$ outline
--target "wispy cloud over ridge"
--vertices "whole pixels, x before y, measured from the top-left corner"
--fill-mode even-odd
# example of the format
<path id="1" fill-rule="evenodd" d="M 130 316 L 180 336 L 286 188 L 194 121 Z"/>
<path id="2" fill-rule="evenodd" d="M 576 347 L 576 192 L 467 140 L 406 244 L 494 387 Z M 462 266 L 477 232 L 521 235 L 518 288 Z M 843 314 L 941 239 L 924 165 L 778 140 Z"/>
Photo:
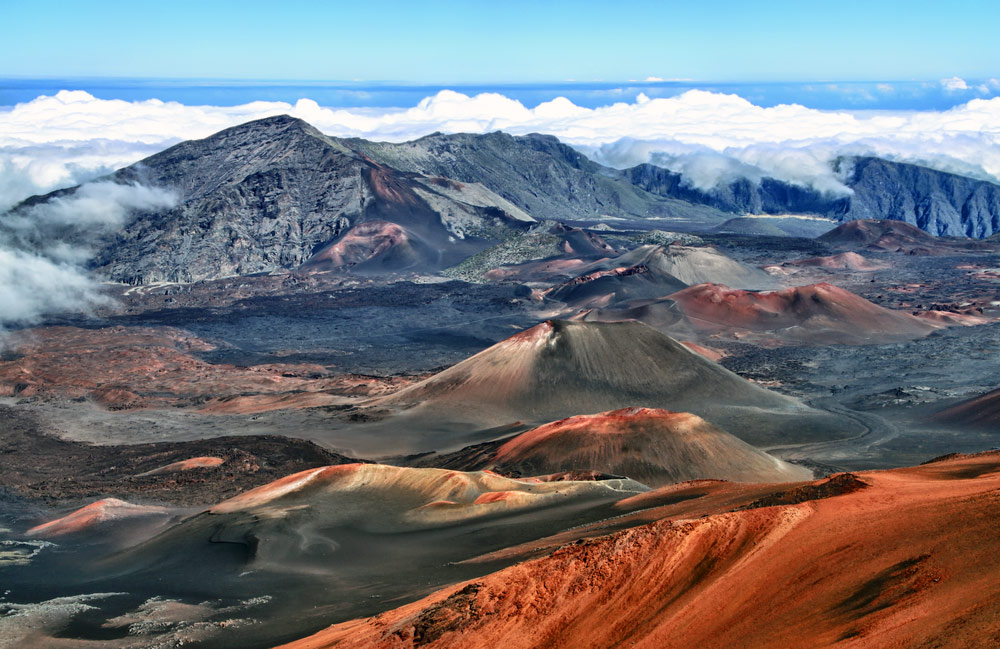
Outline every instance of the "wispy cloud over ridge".
<path id="1" fill-rule="evenodd" d="M 607 164 L 622 167 L 649 161 L 680 171 L 696 186 L 705 187 L 734 176 L 761 177 L 767 175 L 829 191 L 844 191 L 827 163 L 840 154 L 875 154 L 1000 182 L 1000 98 L 972 100 L 944 111 L 824 111 L 791 104 L 763 108 L 737 95 L 693 90 L 674 97 L 651 99 L 641 94 L 636 100 L 587 109 L 560 97 L 531 108 L 495 92 L 470 95 L 444 90 L 406 109 L 324 107 L 307 98 L 294 102 L 255 102 L 237 106 L 188 106 L 176 102 L 100 100 L 82 91 L 65 91 L 26 102 L 0 114 L 0 208 L 38 192 L 86 180 L 139 159 L 183 139 L 198 138 L 251 119 L 286 113 L 301 117 L 329 135 L 401 141 L 435 132 L 483 132 L 502 130 L 515 134 L 538 132 L 553 134 Z"/>
<path id="2" fill-rule="evenodd" d="M 132 211 L 168 209 L 176 204 L 177 196 L 169 190 L 141 186 L 99 182 L 84 185 L 71 196 L 62 197 L 0 216 L 0 334 L 8 326 L 31 324 L 46 314 L 67 310 L 84 310 L 106 301 L 99 284 L 85 269 L 93 251 L 92 247 L 100 236 L 122 227 Z"/>

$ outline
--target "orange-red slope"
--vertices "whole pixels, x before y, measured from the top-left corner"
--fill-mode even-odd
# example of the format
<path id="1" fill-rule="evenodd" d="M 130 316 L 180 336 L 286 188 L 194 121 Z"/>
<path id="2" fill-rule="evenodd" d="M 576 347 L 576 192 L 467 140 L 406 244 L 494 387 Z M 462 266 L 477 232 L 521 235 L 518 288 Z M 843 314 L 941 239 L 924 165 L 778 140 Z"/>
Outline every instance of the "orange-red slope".
<path id="1" fill-rule="evenodd" d="M 508 648 L 606 647 L 730 649 L 783 648 L 986 647 L 1000 644 L 1000 528 L 995 521 L 1000 499 L 1000 453 L 952 459 L 915 468 L 860 474 L 867 487 L 824 499 L 719 513 L 683 520 L 664 520 L 562 548 L 547 557 L 522 563 L 477 580 L 447 588 L 417 602 L 375 617 L 336 625 L 308 638 L 286 645 L 289 649 L 449 647 L 472 649 L 501 646 Z M 657 491 L 637 498 L 655 501 Z"/>
<path id="2" fill-rule="evenodd" d="M 909 314 L 884 308 L 848 291 L 826 283 L 822 283 L 773 291 L 753 292 L 733 289 L 717 284 L 701 284 L 669 295 L 692 326 L 703 333 L 768 332 L 777 337 L 819 344 L 885 342 L 910 339 L 925 336 L 940 326 Z"/>
<path id="3" fill-rule="evenodd" d="M 0 396 L 88 398 L 111 410 L 203 404 L 205 412 L 236 413 L 343 403 L 351 396 L 370 396 L 395 390 L 400 382 L 353 375 L 330 376 L 325 367 L 309 364 L 273 364 L 244 367 L 204 361 L 196 354 L 214 349 L 213 345 L 183 330 L 170 327 L 111 327 L 96 329 L 57 326 L 25 330 L 11 336 L 10 345 L 16 353 L 10 360 L 0 360 Z"/>
<path id="4" fill-rule="evenodd" d="M 50 538 L 70 534 L 94 530 L 104 524 L 143 517 L 162 516 L 169 514 L 167 509 L 155 506 L 146 506 L 133 504 L 114 498 L 106 498 L 92 503 L 55 520 L 34 527 L 28 530 L 27 535 Z"/>
<path id="5" fill-rule="evenodd" d="M 603 473 L 626 476 L 650 486 L 658 486 L 688 480 L 707 478 L 749 482 L 778 482 L 811 479 L 811 471 L 774 458 L 710 424 L 696 415 L 649 408 L 630 408 L 591 415 L 580 415 L 547 424 L 518 435 L 498 448 L 488 466 L 494 470 L 531 476 L 574 470 L 591 470 Z"/>

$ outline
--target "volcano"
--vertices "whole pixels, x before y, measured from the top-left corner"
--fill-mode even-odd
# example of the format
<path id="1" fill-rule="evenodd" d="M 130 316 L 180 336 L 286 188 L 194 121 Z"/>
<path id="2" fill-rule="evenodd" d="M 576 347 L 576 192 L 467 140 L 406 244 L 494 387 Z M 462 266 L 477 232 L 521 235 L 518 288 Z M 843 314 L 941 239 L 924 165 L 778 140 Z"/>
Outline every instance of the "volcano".
<path id="1" fill-rule="evenodd" d="M 545 474 L 571 470 L 589 470 L 625 476 L 654 487 L 687 480 L 714 479 L 748 482 L 779 482 L 811 479 L 813 472 L 774 458 L 710 424 L 696 415 L 644 408 L 630 408 L 591 415 L 581 415 L 550 423 L 518 435 L 498 448 L 488 465 L 491 470 L 529 475 Z"/>
<path id="2" fill-rule="evenodd" d="M 376 401 L 376 405 L 400 413 L 386 424 L 389 428 L 418 430 L 447 422 L 455 429 L 486 428 L 518 421 L 542 423 L 586 412 L 638 406 L 694 413 L 752 444 L 823 439 L 849 434 L 851 425 L 805 406 L 797 400 L 762 388 L 706 359 L 667 336 L 639 322 L 599 323 L 550 320 L 509 338 L 425 380 Z"/>
<path id="3" fill-rule="evenodd" d="M 669 245 L 644 245 L 617 257 L 594 264 L 584 271 L 592 272 L 614 268 L 646 267 L 664 277 L 672 277 L 686 285 L 713 282 L 746 289 L 757 289 L 774 288 L 775 281 L 761 270 L 738 262 L 711 246 L 689 246 L 673 244 Z"/>
<path id="4" fill-rule="evenodd" d="M 673 294 L 669 298 L 691 326 L 703 334 L 728 333 L 743 331 L 771 335 L 778 339 L 810 344 L 862 344 L 896 342 L 925 336 L 939 327 L 927 320 L 879 306 L 853 293 L 829 284 L 822 283 L 773 291 L 751 292 L 714 284 L 696 285 Z"/>

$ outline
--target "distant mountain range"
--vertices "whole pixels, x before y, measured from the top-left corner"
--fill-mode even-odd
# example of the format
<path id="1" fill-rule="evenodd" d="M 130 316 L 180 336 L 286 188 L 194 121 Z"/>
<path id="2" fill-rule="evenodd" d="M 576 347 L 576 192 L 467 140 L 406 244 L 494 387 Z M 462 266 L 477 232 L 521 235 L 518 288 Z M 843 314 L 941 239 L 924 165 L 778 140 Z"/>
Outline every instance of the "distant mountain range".
<path id="1" fill-rule="evenodd" d="M 834 164 L 853 194 L 848 196 L 834 196 L 771 178 L 764 178 L 759 184 L 744 178 L 705 192 L 687 185 L 680 174 L 648 164 L 639 165 L 625 171 L 632 183 L 652 193 L 702 204 L 735 214 L 811 214 L 842 221 L 869 219 L 884 219 L 902 221 L 916 226 L 933 235 L 984 238 L 1000 231 L 1000 185 L 919 166 L 871 157 L 839 158 Z"/>
<path id="2" fill-rule="evenodd" d="M 91 266 L 109 279 L 129 283 L 189 281 L 299 267 L 348 267 L 360 272 L 440 271 L 547 220 L 581 221 L 662 219 L 674 229 L 708 230 L 743 214 L 808 214 L 835 220 L 890 219 L 908 222 L 932 234 L 984 238 L 1000 231 L 1000 185 L 917 166 L 872 158 L 844 158 L 835 162 L 853 196 L 832 196 L 768 177 L 758 184 L 745 179 L 704 192 L 688 185 L 680 174 L 647 164 L 623 170 L 602 166 L 551 136 L 537 134 L 517 137 L 498 132 L 482 135 L 436 133 L 414 141 L 398 144 L 328 137 L 298 118 L 279 116 L 242 124 L 201 140 L 186 141 L 110 175 L 105 180 L 165 187 L 179 193 L 179 202 L 172 210 L 133 213 L 125 227 L 100 239 Z M 75 193 L 74 187 L 26 200 L 16 210 Z"/>
<path id="3" fill-rule="evenodd" d="M 485 135 L 445 135 L 437 133 L 411 142 L 396 144 L 349 140 L 345 144 L 386 165 L 413 172 L 444 176 L 467 182 L 479 182 L 537 217 L 567 219 L 595 218 L 605 216 L 633 218 L 667 216 L 684 221 L 712 222 L 722 214 L 816 215 L 839 221 L 866 219 L 888 219 L 908 222 L 934 235 L 984 238 L 1000 231 L 1000 185 L 924 167 L 872 157 L 842 157 L 833 163 L 853 195 L 837 196 L 772 178 L 758 182 L 742 179 L 704 191 L 687 183 L 681 174 L 646 163 L 622 171 L 600 165 L 551 136 L 535 134 L 517 137 L 498 132 Z"/>

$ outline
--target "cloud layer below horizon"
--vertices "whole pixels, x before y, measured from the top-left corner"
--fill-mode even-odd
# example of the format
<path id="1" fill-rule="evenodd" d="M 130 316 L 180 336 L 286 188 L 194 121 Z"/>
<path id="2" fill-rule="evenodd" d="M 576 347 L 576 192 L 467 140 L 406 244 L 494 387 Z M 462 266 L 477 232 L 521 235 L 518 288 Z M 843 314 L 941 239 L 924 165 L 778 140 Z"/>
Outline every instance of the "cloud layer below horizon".
<path id="1" fill-rule="evenodd" d="M 0 114 L 0 210 L 30 195 L 89 180 L 185 139 L 200 138 L 245 121 L 285 113 L 302 118 L 329 135 L 404 142 L 436 131 L 480 133 L 501 130 L 514 134 L 551 133 L 603 163 L 621 168 L 648 161 L 681 172 L 695 187 L 706 188 L 732 178 L 770 176 L 832 192 L 846 191 L 827 163 L 838 154 L 873 154 L 1000 182 L 1000 98 L 975 99 L 946 111 L 823 111 L 792 104 L 764 108 L 735 95 L 693 90 L 672 98 L 650 99 L 642 95 L 635 101 L 590 109 L 560 97 L 531 108 L 497 93 L 471 96 L 444 90 L 407 109 L 361 108 L 344 109 L 322 107 L 308 98 L 295 102 L 254 102 L 238 106 L 189 106 L 174 102 L 101 100 L 83 91 L 62 91 L 53 96 L 42 96 Z"/>

